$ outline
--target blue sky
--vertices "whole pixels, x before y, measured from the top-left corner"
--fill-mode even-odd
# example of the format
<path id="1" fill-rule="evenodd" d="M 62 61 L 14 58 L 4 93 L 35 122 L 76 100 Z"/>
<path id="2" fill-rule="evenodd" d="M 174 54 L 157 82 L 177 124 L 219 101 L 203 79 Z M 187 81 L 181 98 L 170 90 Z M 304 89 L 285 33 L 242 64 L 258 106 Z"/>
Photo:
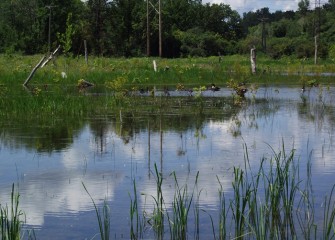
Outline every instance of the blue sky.
<path id="1" fill-rule="evenodd" d="M 277 10 L 287 11 L 288 10 L 297 10 L 298 4 L 300 0 L 203 0 L 203 3 L 222 3 L 230 5 L 232 9 L 238 11 L 241 15 L 243 12 L 254 11 L 260 9 L 264 7 L 268 7 L 270 10 L 270 12 L 274 12 Z M 315 1 L 311 0 L 310 0 L 311 8 Z"/>

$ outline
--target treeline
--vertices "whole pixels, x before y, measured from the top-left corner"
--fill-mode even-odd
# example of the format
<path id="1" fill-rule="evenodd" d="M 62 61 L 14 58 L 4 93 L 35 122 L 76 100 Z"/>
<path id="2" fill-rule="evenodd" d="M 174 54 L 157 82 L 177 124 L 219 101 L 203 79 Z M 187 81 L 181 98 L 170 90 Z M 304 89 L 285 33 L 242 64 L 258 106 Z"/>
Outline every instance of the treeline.
<path id="1" fill-rule="evenodd" d="M 271 13 L 267 7 L 253 12 L 247 12 L 241 16 L 228 5 L 224 4 L 203 4 L 201 0 L 161 0 L 161 15 L 162 57 L 173 57 L 225 55 L 240 53 L 248 53 L 253 46 L 276 59 L 285 55 L 295 55 L 301 58 L 314 56 L 315 40 L 317 35 L 318 56 L 335 58 L 335 0 L 330 0 L 325 4 L 312 10 L 309 0 L 300 0 L 297 11 L 278 11 Z M 25 54 L 43 53 L 55 48 L 60 44 L 64 53 L 75 56 L 84 53 L 84 40 L 86 40 L 89 53 L 101 56 L 155 56 L 159 55 L 159 0 L 151 0 L 147 3 L 143 0 L 89 0 L 85 1 L 77 0 L 0 0 L 0 53 L 10 53 L 19 52 Z"/>

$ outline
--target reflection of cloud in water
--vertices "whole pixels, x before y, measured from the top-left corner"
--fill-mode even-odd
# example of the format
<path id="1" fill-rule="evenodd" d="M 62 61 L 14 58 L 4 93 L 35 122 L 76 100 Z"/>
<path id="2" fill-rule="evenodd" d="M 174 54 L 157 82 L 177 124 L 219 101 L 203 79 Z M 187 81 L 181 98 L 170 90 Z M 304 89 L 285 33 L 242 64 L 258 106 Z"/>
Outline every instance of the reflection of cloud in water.
<path id="1" fill-rule="evenodd" d="M 267 101 L 263 106 L 259 104 L 251 105 L 237 114 L 241 135 L 236 137 L 232 135 L 231 128 L 235 123 L 235 119 L 225 121 L 211 120 L 202 122 L 201 135 L 195 128 L 189 128 L 185 131 L 178 132 L 170 129 L 163 132 L 162 145 L 162 168 L 165 179 L 163 188 L 164 200 L 168 207 L 173 201 L 175 190 L 175 183 L 171 171 L 175 170 L 180 187 L 184 186 L 187 179 L 188 193 L 192 194 L 196 172 L 200 171 L 197 191 L 201 191 L 200 200 L 201 207 L 208 209 L 218 205 L 220 184 L 217 179 L 217 175 L 221 182 L 227 198 L 231 195 L 233 177 L 232 170 L 234 166 L 244 167 L 244 142 L 248 147 L 248 152 L 252 170 L 256 173 L 258 169 L 260 160 L 264 156 L 269 157 L 273 156 L 270 146 L 277 152 L 281 149 L 283 139 L 287 151 L 297 148 L 296 157 L 301 157 L 299 167 L 305 167 L 306 156 L 310 153 L 306 148 L 309 141 L 309 150 L 313 150 L 313 170 L 321 174 L 325 173 L 334 173 L 335 169 L 333 144 L 331 140 L 334 131 L 326 121 L 321 127 L 312 121 L 308 121 L 297 113 L 296 103 L 301 100 L 297 99 L 289 103 L 281 100 L 271 105 Z M 23 161 L 18 162 L 18 170 L 26 173 L 20 184 L 20 206 L 27 215 L 28 224 L 42 225 L 44 221 L 44 216 L 76 213 L 80 211 L 92 210 L 93 205 L 82 185 L 82 180 L 97 204 L 101 204 L 106 196 L 108 200 L 115 200 L 111 204 L 124 202 L 127 206 L 129 200 L 127 192 L 132 193 L 131 178 L 136 177 L 138 193 L 146 193 L 146 203 L 152 203 L 151 195 L 156 197 L 157 191 L 153 173 L 148 180 L 148 134 L 147 129 L 141 130 L 132 136 L 126 145 L 124 140 L 114 132 L 112 124 L 105 129 L 102 141 L 91 134 L 88 126 L 75 140 L 70 148 L 38 163 L 29 164 Z M 160 169 L 161 151 L 161 137 L 159 132 L 152 131 L 150 138 L 150 166 L 152 171 L 155 161 Z M 0 197 L 8 196 L 11 188 L 1 188 Z M 124 208 L 119 215 L 123 218 L 127 218 L 129 209 Z M 6 182 L 13 173 L 4 174 L 3 178 Z M 145 202 L 144 196 L 139 195 L 142 206 Z M 185 154 L 177 154 L 181 149 Z M 105 169 L 116 169 L 111 172 Z M 122 187 L 117 188 L 122 181 Z M 324 185 L 330 181 L 324 181 Z M 329 174 L 327 179 L 332 178 Z M 145 206 L 150 209 L 149 205 Z"/>
<path id="2" fill-rule="evenodd" d="M 220 185 L 217 179 L 216 174 L 213 174 L 213 168 L 209 165 L 204 164 L 198 167 L 202 169 L 201 170 L 196 187 L 195 186 L 195 175 L 190 175 L 187 173 L 176 173 L 179 188 L 183 191 L 187 184 L 187 191 L 190 198 L 194 189 L 193 201 L 196 201 L 198 194 L 200 194 L 200 200 L 199 202 L 202 207 L 206 206 L 206 209 L 217 206 L 219 199 L 219 191 Z M 141 198 L 141 204 L 148 210 L 152 210 L 154 205 L 154 200 L 153 198 L 157 199 L 157 187 L 154 178 L 151 178 L 151 180 L 144 183 L 139 191 L 144 194 Z M 164 177 L 162 189 L 163 191 L 163 196 L 165 207 L 170 208 L 172 203 L 173 203 L 177 188 L 173 175 L 167 175 Z M 232 176 L 227 174 L 223 177 L 218 176 L 222 185 L 224 191 L 230 191 L 231 186 Z"/>
<path id="3" fill-rule="evenodd" d="M 32 225 L 43 225 L 44 221 L 44 216 L 48 214 L 57 215 L 63 213 L 64 209 L 68 212 L 76 213 L 87 210 L 92 210 L 93 206 L 92 202 L 82 185 L 83 182 L 96 203 L 99 204 L 103 202 L 105 196 L 107 200 L 112 200 L 114 197 L 115 187 L 122 181 L 123 175 L 112 171 L 91 171 L 84 175 L 82 172 L 53 172 L 49 171 L 42 174 L 28 174 L 24 177 L 24 181 L 20 182 L 19 188 L 20 198 L 20 208 L 25 212 L 27 219 L 27 224 Z M 7 195 L 11 191 L 10 189 L 2 188 L 0 194 L 2 196 Z M 2 198 L 0 202 L 4 202 Z"/>

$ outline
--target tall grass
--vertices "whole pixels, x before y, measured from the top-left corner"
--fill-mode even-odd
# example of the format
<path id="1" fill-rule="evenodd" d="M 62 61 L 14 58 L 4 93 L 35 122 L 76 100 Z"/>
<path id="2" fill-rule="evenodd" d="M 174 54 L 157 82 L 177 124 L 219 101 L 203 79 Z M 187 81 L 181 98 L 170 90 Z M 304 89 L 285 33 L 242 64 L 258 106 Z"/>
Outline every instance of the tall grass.
<path id="1" fill-rule="evenodd" d="M 307 162 L 306 178 L 305 183 L 300 177 L 299 160 L 295 155 L 294 149 L 287 152 L 283 144 L 282 149 L 276 151 L 270 147 L 273 156 L 269 158 L 262 157 L 259 168 L 254 172 L 251 166 L 247 147 L 245 145 L 245 162 L 244 167 L 233 167 L 232 172 L 232 192 L 226 192 L 218 177 L 218 218 L 212 213 L 199 203 L 201 190 L 198 190 L 199 172 L 196 174 L 193 189 L 189 191 L 190 184 L 181 185 L 174 171 L 171 175 L 174 181 L 174 196 L 171 203 L 164 199 L 163 186 L 166 184 L 155 163 L 154 172 L 156 187 L 156 195 L 151 197 L 153 201 L 153 208 L 150 212 L 138 203 L 138 192 L 135 180 L 133 180 L 133 196 L 130 195 L 130 231 L 129 238 L 134 239 L 141 239 L 145 236 L 152 236 L 156 239 L 188 239 L 192 236 L 196 239 L 200 239 L 201 223 L 209 219 L 211 228 L 205 230 L 206 234 L 212 232 L 214 239 L 225 239 L 229 238 L 242 239 L 335 239 L 335 201 L 334 196 L 335 184 L 331 190 L 330 194 L 324 198 L 323 205 L 322 219 L 315 219 L 316 205 L 312 187 L 311 160 Z M 0 226 L 2 239 L 21 239 L 21 228 L 22 222 L 20 218 L 24 214 L 19 209 L 19 195 L 14 193 L 13 185 L 11 199 L 11 206 L 1 207 L 1 212 Z M 83 182 L 83 187 L 91 199 L 94 206 L 99 227 L 100 238 L 105 240 L 110 239 L 110 228 L 111 216 L 109 208 L 105 200 L 101 212 Z M 190 232 L 190 221 L 194 221 L 194 233 Z M 190 220 L 190 210 L 194 207 L 194 219 Z M 199 211 L 206 213 L 206 218 Z M 165 231 L 167 226 L 170 231 Z M 147 228 L 147 224 L 152 228 Z"/>
<path id="2" fill-rule="evenodd" d="M 79 59 L 75 58 L 71 59 L 60 56 L 55 60 L 54 64 L 50 63 L 45 67 L 38 70 L 31 81 L 30 85 L 75 85 L 79 79 L 85 79 L 97 85 L 103 85 L 107 82 L 111 82 L 121 76 L 125 79 L 130 90 L 132 86 L 155 86 L 159 87 L 168 86 L 175 86 L 179 83 L 189 86 L 207 85 L 213 82 L 221 86 L 226 85 L 227 81 L 232 78 L 241 81 L 248 81 L 262 84 L 267 83 L 273 83 L 274 76 L 279 76 L 275 80 L 276 83 L 299 84 L 300 78 L 297 74 L 298 72 L 303 73 L 314 72 L 318 73 L 335 71 L 334 65 L 329 62 L 324 62 L 316 65 L 311 61 L 302 61 L 294 58 L 275 60 L 270 59 L 264 56 L 259 56 L 257 62 L 259 73 L 253 76 L 250 72 L 250 61 L 248 56 L 234 55 L 236 56 L 225 56 L 220 63 L 216 57 L 202 58 L 158 59 L 152 58 L 134 58 L 130 59 L 120 58 L 103 58 L 91 57 L 88 65 L 86 65 L 84 58 Z M 0 55 L 0 83 L 9 86 L 14 84 L 17 87 L 22 84 L 41 57 L 37 55 L 33 56 L 24 56 L 14 55 L 10 56 Z M 158 67 L 158 72 L 153 71 L 153 60 L 156 60 Z M 330 82 L 331 78 L 316 76 L 316 78 Z M 289 74 L 289 77 L 279 75 L 283 72 Z M 62 77 L 62 72 L 67 73 L 67 78 Z M 306 76 L 306 78 L 313 79 L 313 76 Z"/>
<path id="3" fill-rule="evenodd" d="M 323 204 L 324 211 L 322 225 L 318 225 L 315 219 L 315 206 L 311 178 L 311 161 L 307 162 L 306 182 L 300 179 L 299 164 L 294 149 L 287 152 L 283 144 L 281 150 L 277 152 L 270 147 L 272 154 L 271 158 L 262 157 L 259 169 L 254 173 L 251 167 L 247 146 L 245 146 L 245 167 L 233 167 L 232 172 L 232 193 L 226 193 L 217 175 L 219 185 L 218 194 L 218 218 L 214 217 L 210 212 L 199 204 L 200 192 L 197 188 L 199 173 L 197 173 L 193 190 L 189 191 L 189 184 L 181 185 L 174 171 L 171 175 L 175 182 L 174 195 L 171 204 L 165 201 L 163 191 L 164 179 L 155 164 L 156 187 L 157 195 L 152 197 L 154 201 L 154 208 L 146 221 L 150 223 L 154 230 L 156 239 L 168 238 L 175 239 L 188 239 L 191 235 L 195 239 L 199 239 L 201 235 L 201 227 L 200 223 L 209 218 L 211 228 L 206 228 L 206 233 L 212 232 L 214 239 L 225 239 L 229 238 L 240 239 L 309 239 L 314 238 L 331 239 L 335 238 L 335 202 L 333 198 L 334 186 L 329 196 L 325 197 Z M 194 233 L 189 233 L 190 211 L 193 205 L 194 212 Z M 131 212 L 135 213 L 133 218 L 137 224 L 139 207 L 132 199 Z M 143 228 L 131 227 L 134 238 L 138 237 L 133 231 L 140 231 L 143 237 Z M 164 227 L 168 224 L 170 230 L 169 235 L 165 232 Z M 205 218 L 199 211 L 206 213 Z M 227 194 L 231 197 L 227 201 Z M 144 207 L 143 212 L 147 212 Z M 136 188 L 134 184 L 134 192 Z"/>
<path id="4" fill-rule="evenodd" d="M 172 203 L 172 218 L 170 222 L 171 228 L 171 237 L 174 239 L 186 239 L 188 231 L 188 221 L 190 208 L 193 203 L 194 192 L 196 188 L 199 175 L 199 172 L 197 173 L 194 187 L 191 193 L 188 192 L 188 185 L 183 186 L 179 186 L 179 183 L 175 172 L 173 172 L 173 176 L 175 181 L 175 190 L 174 199 Z"/>
<path id="5" fill-rule="evenodd" d="M 335 203 L 333 199 L 334 196 L 335 184 L 331 190 L 330 196 L 326 196 L 324 200 L 324 211 L 323 230 L 323 239 L 327 240 L 330 239 L 334 239 L 335 237 Z"/>
<path id="6" fill-rule="evenodd" d="M 154 202 L 154 206 L 152 214 L 149 217 L 147 221 L 153 228 L 157 239 L 163 239 L 164 233 L 164 215 L 165 210 L 164 206 L 163 189 L 162 191 L 163 178 L 162 173 L 158 171 L 157 165 L 155 162 L 154 166 L 155 174 L 154 173 L 156 184 L 156 196 L 151 196 Z"/>
<path id="7" fill-rule="evenodd" d="M 133 192 L 134 194 L 133 199 L 129 193 L 130 199 L 130 219 L 131 223 L 130 232 L 130 238 L 133 239 L 143 239 L 143 235 L 145 226 L 145 221 L 144 217 L 141 220 L 140 214 L 140 210 L 138 204 L 138 199 L 136 186 L 136 182 L 137 181 L 133 180 Z M 145 216 L 144 214 L 142 215 Z"/>
<path id="8" fill-rule="evenodd" d="M 98 208 L 89 192 L 86 187 L 84 183 L 82 181 L 82 184 L 85 190 L 89 196 L 93 204 L 95 209 L 96 215 L 98 221 L 100 236 L 101 240 L 109 240 L 110 238 L 110 224 L 111 218 L 110 209 L 105 199 L 102 209 L 102 214 L 101 212 Z"/>
<path id="9" fill-rule="evenodd" d="M 227 215 L 226 202 L 225 195 L 222 184 L 217 175 L 217 179 L 220 186 L 219 191 L 218 189 L 219 195 L 219 224 L 219 240 L 226 239 L 227 235 Z"/>
<path id="10" fill-rule="evenodd" d="M 19 211 L 19 194 L 15 192 L 14 185 L 13 183 L 12 187 L 11 196 L 11 202 L 10 206 L 6 205 L 7 206 L 1 206 L 0 213 L 0 236 L 2 240 L 16 240 L 21 239 L 21 233 L 23 221 L 21 218 L 25 215 L 24 214 L 20 209 Z"/>
<path id="11" fill-rule="evenodd" d="M 296 195 L 300 187 L 300 183 L 299 176 L 293 150 L 287 154 L 283 145 L 283 149 L 277 154 L 273 149 L 273 157 L 269 159 L 262 158 L 259 170 L 254 176 L 250 166 L 248 154 L 246 148 L 245 163 L 245 168 L 234 167 L 232 187 L 233 191 L 232 197 L 227 205 L 224 191 L 219 179 L 219 220 L 217 228 L 214 226 L 213 219 L 206 209 L 201 209 L 208 214 L 212 223 L 213 235 L 218 235 L 220 239 L 224 239 L 232 235 L 236 238 L 255 237 L 256 239 L 273 238 L 297 238 L 296 227 L 297 219 L 294 218 L 294 212 L 300 210 L 296 209 L 298 201 Z M 168 217 L 170 226 L 170 236 L 174 239 L 187 239 L 188 216 L 191 205 L 195 204 L 195 218 L 196 224 L 194 236 L 199 236 L 199 207 L 196 202 L 193 202 L 194 190 L 189 195 L 187 186 L 180 187 L 175 173 L 172 174 L 175 182 L 175 195 L 170 209 L 161 209 L 164 205 L 158 202 L 164 203 L 162 191 L 163 180 L 160 176 L 156 168 L 158 198 L 155 198 L 156 208 L 154 209 L 153 216 L 163 212 Z M 159 219 L 163 219 L 163 216 L 159 215 Z M 300 232 L 304 231 L 303 227 Z M 214 230 L 218 229 L 218 233 Z M 230 221 L 229 216 L 232 217 Z"/>

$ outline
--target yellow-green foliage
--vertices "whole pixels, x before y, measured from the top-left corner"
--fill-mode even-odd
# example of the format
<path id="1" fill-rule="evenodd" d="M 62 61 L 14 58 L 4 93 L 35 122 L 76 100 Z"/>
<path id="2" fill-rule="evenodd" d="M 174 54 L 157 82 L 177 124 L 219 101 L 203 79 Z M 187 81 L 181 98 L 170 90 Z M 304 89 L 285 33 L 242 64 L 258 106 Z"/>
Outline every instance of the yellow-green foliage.
<path id="1" fill-rule="evenodd" d="M 193 90 L 195 93 L 195 97 L 199 97 L 203 94 L 201 93 L 207 89 L 205 86 L 199 86 L 201 87 L 197 87 L 193 88 Z"/>
<path id="2" fill-rule="evenodd" d="M 107 88 L 111 89 L 116 92 L 120 92 L 120 91 L 124 90 L 125 86 L 126 82 L 127 84 L 127 79 L 125 77 L 119 76 L 121 77 L 117 77 L 115 80 L 108 82 L 105 83 L 106 87 L 109 87 Z"/>
<path id="3" fill-rule="evenodd" d="M 335 44 L 334 44 L 330 46 L 329 55 L 330 59 L 334 62 L 335 62 Z"/>

